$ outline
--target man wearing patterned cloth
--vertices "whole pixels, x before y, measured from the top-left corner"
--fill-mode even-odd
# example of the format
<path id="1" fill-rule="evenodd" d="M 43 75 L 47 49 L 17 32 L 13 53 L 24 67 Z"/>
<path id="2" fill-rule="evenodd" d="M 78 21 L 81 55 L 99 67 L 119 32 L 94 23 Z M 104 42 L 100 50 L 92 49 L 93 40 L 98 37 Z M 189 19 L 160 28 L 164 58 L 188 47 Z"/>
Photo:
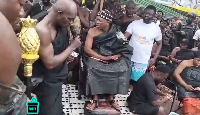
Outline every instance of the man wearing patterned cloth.
<path id="1" fill-rule="evenodd" d="M 85 62 L 87 68 L 88 76 L 87 74 L 87 79 L 86 94 L 94 96 L 91 102 L 86 107 L 87 110 L 93 110 L 97 108 L 98 106 L 98 96 L 101 95 L 107 94 L 107 101 L 110 105 L 110 106 L 118 111 L 120 111 L 120 107 L 119 106 L 114 100 L 114 95 L 119 94 L 127 94 L 128 92 L 129 81 L 130 79 L 131 63 L 130 59 L 132 54 L 132 47 L 129 46 L 126 42 L 126 40 L 122 33 L 118 31 L 117 27 L 113 24 L 112 25 L 112 20 L 113 18 L 111 14 L 108 10 L 103 10 L 98 14 L 96 27 L 91 28 L 88 33 L 86 40 L 84 49 L 86 54 L 84 62 Z"/>

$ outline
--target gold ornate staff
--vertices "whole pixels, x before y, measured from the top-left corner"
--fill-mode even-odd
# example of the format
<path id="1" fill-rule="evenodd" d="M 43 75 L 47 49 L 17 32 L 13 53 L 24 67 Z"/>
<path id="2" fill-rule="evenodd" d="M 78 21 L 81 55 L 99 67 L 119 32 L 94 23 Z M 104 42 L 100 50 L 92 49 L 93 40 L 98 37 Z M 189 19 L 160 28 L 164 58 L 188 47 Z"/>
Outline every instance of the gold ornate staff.
<path id="1" fill-rule="evenodd" d="M 32 65 L 39 57 L 38 53 L 39 49 L 40 43 L 39 37 L 35 29 L 36 23 L 37 25 L 37 20 L 29 18 L 31 17 L 29 15 L 28 18 L 21 18 L 22 25 L 22 29 L 19 35 L 18 40 L 20 41 L 20 45 L 22 49 L 22 62 L 24 65 L 24 76 L 28 78 L 27 79 L 26 83 L 27 87 L 26 91 L 29 98 L 31 98 L 31 83 L 32 69 Z"/>

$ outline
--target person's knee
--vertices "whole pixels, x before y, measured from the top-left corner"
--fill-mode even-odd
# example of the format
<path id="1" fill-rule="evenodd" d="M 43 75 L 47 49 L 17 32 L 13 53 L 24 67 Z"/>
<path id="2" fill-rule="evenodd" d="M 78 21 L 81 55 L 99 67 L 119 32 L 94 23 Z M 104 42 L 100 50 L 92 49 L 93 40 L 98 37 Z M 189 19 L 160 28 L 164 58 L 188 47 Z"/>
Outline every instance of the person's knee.
<path id="1" fill-rule="evenodd" d="M 164 108 L 161 106 L 160 105 L 157 115 L 166 115 L 165 112 Z"/>

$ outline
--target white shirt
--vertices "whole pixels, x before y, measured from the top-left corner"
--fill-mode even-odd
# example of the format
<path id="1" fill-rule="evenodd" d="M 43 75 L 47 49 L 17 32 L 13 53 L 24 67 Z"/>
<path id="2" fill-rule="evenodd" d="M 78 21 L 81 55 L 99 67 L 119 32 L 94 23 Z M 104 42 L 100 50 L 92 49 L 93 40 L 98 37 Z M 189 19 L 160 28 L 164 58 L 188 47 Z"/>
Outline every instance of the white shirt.
<path id="1" fill-rule="evenodd" d="M 158 19 L 156 24 L 159 26 L 160 24 L 160 19 L 159 21 Z"/>
<path id="2" fill-rule="evenodd" d="M 154 41 L 158 41 L 162 40 L 162 36 L 161 31 L 158 25 L 154 23 L 153 22 L 149 24 L 145 24 L 142 19 L 140 20 L 133 21 L 131 24 L 130 23 L 126 31 L 127 32 L 131 34 L 132 34 L 131 38 L 128 44 L 134 48 L 132 58 L 131 56 L 131 61 L 138 63 L 147 64 L 150 58 L 153 45 Z"/>
<path id="3" fill-rule="evenodd" d="M 200 29 L 196 31 L 194 36 L 193 37 L 194 40 L 199 40 L 200 38 Z"/>

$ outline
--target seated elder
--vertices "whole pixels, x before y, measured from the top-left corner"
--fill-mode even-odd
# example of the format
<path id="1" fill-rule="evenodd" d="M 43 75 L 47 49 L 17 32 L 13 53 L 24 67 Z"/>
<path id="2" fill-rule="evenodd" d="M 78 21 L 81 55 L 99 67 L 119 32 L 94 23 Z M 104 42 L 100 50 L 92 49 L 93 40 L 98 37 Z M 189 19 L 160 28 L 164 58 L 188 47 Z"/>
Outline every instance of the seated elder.
<path id="1" fill-rule="evenodd" d="M 200 53 L 198 52 L 197 51 L 195 58 L 190 60 L 185 60 L 181 62 L 175 70 L 174 73 L 174 75 L 178 83 L 177 85 L 178 89 L 178 96 L 181 101 L 184 97 L 195 97 L 200 98 Z"/>
<path id="2" fill-rule="evenodd" d="M 167 78 L 167 77 L 170 72 L 171 71 L 169 67 L 165 65 L 158 65 L 153 73 L 146 73 L 140 78 L 139 79 L 134 86 L 133 90 L 130 95 L 127 99 L 128 106 L 129 110 L 135 114 L 144 115 L 167 115 L 167 113 L 165 113 L 165 110 L 163 106 L 160 105 L 164 104 L 167 101 L 169 100 L 169 96 L 168 96 L 157 89 L 156 84 L 158 84 L 164 82 Z M 164 96 L 164 98 L 162 98 L 158 99 L 157 96 Z"/>
<path id="3" fill-rule="evenodd" d="M 131 64 L 130 58 L 131 58 L 133 48 L 128 45 L 127 43 L 127 39 L 125 39 L 122 33 L 118 31 L 117 27 L 116 26 L 112 24 L 112 17 L 109 11 L 105 10 L 100 12 L 99 13 L 97 17 L 97 22 L 96 27 L 91 28 L 88 33 L 86 40 L 84 49 L 86 54 L 85 59 L 85 63 L 87 68 L 88 76 L 87 74 L 87 79 L 86 94 L 88 95 L 92 95 L 93 97 L 92 101 L 86 107 L 86 109 L 90 110 L 94 110 L 98 105 L 98 96 L 101 95 L 107 94 L 107 101 L 110 105 L 110 106 L 119 111 L 120 111 L 120 107 L 114 100 L 114 95 L 117 94 L 126 94 L 128 93 L 129 81 L 130 80 Z"/>

